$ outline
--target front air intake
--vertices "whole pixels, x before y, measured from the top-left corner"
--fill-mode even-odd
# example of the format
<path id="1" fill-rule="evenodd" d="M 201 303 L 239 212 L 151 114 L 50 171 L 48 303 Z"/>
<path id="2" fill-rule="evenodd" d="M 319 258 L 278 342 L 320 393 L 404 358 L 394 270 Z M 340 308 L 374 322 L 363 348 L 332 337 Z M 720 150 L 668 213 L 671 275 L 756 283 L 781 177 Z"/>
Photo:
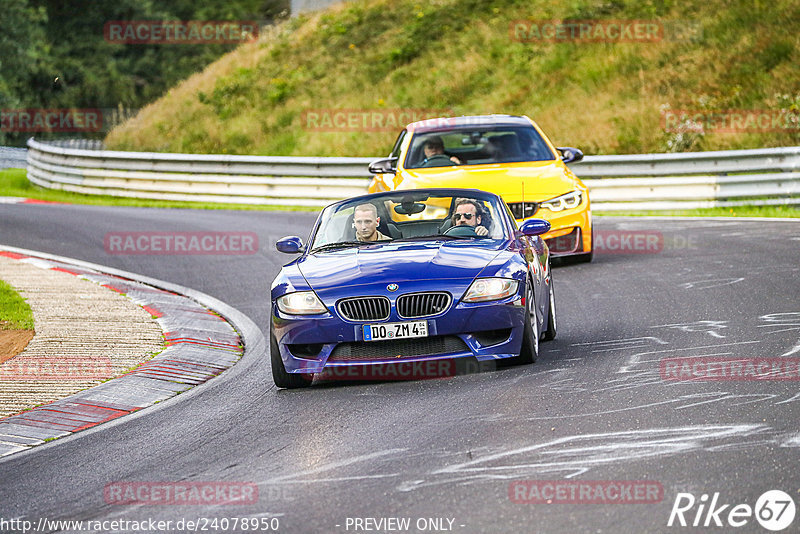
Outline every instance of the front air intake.
<path id="1" fill-rule="evenodd" d="M 344 318 L 351 321 L 380 321 L 388 318 L 390 311 L 390 303 L 387 297 L 358 297 L 345 299 L 339 302 L 337 306 L 340 315 Z"/>
<path id="2" fill-rule="evenodd" d="M 403 318 L 416 318 L 427 317 L 437 315 L 443 312 L 449 307 L 451 300 L 450 294 L 443 292 L 425 292 L 421 293 L 406 294 L 399 297 L 396 304 L 398 315 Z"/>

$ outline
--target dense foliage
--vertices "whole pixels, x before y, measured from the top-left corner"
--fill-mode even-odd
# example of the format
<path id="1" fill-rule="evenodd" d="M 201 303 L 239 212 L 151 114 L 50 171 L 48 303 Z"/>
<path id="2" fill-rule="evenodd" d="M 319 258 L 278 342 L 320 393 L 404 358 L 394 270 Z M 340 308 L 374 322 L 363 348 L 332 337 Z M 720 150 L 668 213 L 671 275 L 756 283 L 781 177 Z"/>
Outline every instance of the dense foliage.
<path id="1" fill-rule="evenodd" d="M 197 45 L 175 44 L 130 45 L 107 42 L 104 37 L 104 25 L 110 21 L 153 20 L 172 21 L 205 20 L 224 21 L 255 20 L 264 25 L 287 14 L 289 0 L 176 0 L 168 2 L 147 0 L 3 0 L 0 12 L 0 109 L 11 110 L 30 108 L 91 108 L 135 110 L 159 97 L 168 89 L 236 46 L 229 44 L 207 44 Z M 21 144 L 30 133 L 0 132 L 0 144 Z"/>

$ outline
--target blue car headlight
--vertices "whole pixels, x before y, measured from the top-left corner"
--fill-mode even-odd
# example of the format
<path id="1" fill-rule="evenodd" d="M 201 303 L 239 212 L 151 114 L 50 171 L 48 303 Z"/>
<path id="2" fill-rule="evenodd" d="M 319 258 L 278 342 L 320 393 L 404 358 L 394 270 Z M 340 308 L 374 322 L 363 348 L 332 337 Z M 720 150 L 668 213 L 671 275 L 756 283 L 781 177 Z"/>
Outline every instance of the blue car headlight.
<path id="1" fill-rule="evenodd" d="M 512 279 L 500 278 L 494 277 L 492 278 L 481 278 L 474 280 L 465 293 L 462 302 L 472 303 L 499 300 L 509 297 L 516 294 L 518 287 L 518 282 Z"/>
<path id="2" fill-rule="evenodd" d="M 277 299 L 277 303 L 279 310 L 285 313 L 295 315 L 307 315 L 324 313 L 328 310 L 313 291 L 300 291 L 283 295 Z"/>

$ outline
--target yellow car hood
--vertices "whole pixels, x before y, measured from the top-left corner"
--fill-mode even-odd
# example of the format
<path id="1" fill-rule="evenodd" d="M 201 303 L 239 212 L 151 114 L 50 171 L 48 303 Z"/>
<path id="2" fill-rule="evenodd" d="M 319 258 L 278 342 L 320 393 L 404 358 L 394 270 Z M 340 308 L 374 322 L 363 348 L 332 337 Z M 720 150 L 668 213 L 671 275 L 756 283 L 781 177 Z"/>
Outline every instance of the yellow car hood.
<path id="1" fill-rule="evenodd" d="M 433 187 L 448 188 L 472 188 L 492 192 L 499 195 L 508 203 L 522 201 L 524 184 L 524 200 L 537 202 L 548 200 L 576 189 L 586 189 L 564 166 L 552 161 L 539 162 L 505 163 L 450 167 L 442 167 L 401 170 L 402 180 L 398 185 L 398 189 L 412 189 Z"/>

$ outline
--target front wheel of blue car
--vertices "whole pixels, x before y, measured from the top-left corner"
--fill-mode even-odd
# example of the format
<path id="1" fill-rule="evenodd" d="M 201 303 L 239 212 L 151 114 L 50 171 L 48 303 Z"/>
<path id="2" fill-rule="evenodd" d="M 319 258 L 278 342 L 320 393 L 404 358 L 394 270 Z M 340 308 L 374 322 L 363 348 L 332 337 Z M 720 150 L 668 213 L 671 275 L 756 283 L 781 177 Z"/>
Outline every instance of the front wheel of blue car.
<path id="1" fill-rule="evenodd" d="M 525 324 L 523 332 L 522 346 L 518 362 L 522 364 L 533 364 L 538 356 L 539 348 L 539 333 L 538 322 L 536 318 L 534 295 L 531 281 L 527 280 Z"/>
<path id="2" fill-rule="evenodd" d="M 281 388 L 293 389 L 311 386 L 312 381 L 305 375 L 288 373 L 281 358 L 278 344 L 274 332 L 272 324 L 270 326 L 270 351 L 272 375 L 275 385 Z"/>

